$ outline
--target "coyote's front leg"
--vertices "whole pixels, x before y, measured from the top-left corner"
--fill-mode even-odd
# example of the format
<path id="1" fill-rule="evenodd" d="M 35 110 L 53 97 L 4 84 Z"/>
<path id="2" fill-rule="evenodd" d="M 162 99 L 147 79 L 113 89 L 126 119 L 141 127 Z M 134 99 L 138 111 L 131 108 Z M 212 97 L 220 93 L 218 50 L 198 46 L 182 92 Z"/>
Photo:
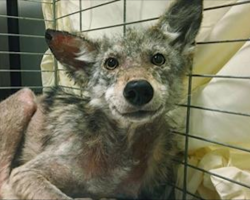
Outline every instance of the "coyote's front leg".
<path id="1" fill-rule="evenodd" d="M 33 199 L 56 200 L 61 200 L 72 199 L 71 197 L 67 196 L 64 192 L 65 189 L 70 192 L 70 190 L 75 190 L 75 188 L 80 187 L 75 180 L 79 180 L 83 177 L 82 170 L 79 171 L 74 169 L 74 167 L 70 167 L 78 164 L 71 162 L 73 161 L 64 156 L 66 155 L 51 154 L 45 151 L 36 158 L 25 164 L 13 170 L 9 179 L 8 187 L 12 189 L 18 198 L 19 199 Z M 90 198 L 80 198 L 80 200 L 93 200 Z M 4 196 L 4 198 L 10 198 L 8 197 Z M 80 167 L 75 167 L 78 169 Z"/>
<path id="2" fill-rule="evenodd" d="M 63 164 L 67 162 L 63 157 L 51 155 L 49 153 L 45 152 L 29 162 L 13 170 L 11 174 L 8 182 L 9 186 L 14 192 L 19 199 L 72 199 L 61 191 L 59 188 L 65 188 L 70 182 L 71 176 L 73 179 L 72 170 L 68 166 L 70 164 Z M 9 197 L 4 196 L 5 199 Z"/>
<path id="3" fill-rule="evenodd" d="M 32 91 L 28 89 L 21 90 L 4 101 L 0 103 L 0 199 L 2 195 L 1 189 L 4 182 L 8 180 L 14 158 L 17 150 L 20 144 L 24 131 L 28 124 L 32 116 L 36 109 L 35 97 Z M 15 195 L 11 195 L 12 199 Z"/>

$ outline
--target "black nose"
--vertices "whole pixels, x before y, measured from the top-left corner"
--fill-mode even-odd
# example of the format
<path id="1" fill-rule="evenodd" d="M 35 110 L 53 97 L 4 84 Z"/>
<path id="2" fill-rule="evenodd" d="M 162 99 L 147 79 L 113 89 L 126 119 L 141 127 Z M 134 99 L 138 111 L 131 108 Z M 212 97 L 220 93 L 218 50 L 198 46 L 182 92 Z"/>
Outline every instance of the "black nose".
<path id="1" fill-rule="evenodd" d="M 141 106 L 146 104 L 150 102 L 152 100 L 154 93 L 154 91 L 150 83 L 144 80 L 138 80 L 136 81 L 131 81 L 128 83 L 127 84 L 123 92 L 123 94 L 127 101 L 133 105 L 137 106 Z"/>

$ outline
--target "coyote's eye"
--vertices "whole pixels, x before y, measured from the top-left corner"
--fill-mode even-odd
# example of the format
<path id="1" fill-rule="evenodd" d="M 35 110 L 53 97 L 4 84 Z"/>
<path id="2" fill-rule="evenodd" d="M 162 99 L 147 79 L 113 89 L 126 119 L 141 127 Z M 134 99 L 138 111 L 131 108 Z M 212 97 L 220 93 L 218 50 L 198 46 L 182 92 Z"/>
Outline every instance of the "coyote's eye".
<path id="1" fill-rule="evenodd" d="M 151 62 L 155 65 L 160 66 L 164 64 L 166 60 L 165 59 L 165 58 L 162 54 L 158 53 L 156 54 L 151 58 Z"/>
<path id="2" fill-rule="evenodd" d="M 112 70 L 116 68 L 117 66 L 118 68 L 119 63 L 117 59 L 115 58 L 108 58 L 105 62 L 105 64 L 104 64 L 107 69 Z"/>

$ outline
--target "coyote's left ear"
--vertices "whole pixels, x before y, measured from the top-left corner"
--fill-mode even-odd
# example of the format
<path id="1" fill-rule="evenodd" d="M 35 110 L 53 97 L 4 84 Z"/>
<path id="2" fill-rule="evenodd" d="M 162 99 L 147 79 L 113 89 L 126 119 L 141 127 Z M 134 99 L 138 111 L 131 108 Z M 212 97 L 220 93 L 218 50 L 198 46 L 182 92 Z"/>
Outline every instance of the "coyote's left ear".
<path id="1" fill-rule="evenodd" d="M 187 45 L 188 46 L 192 45 L 195 41 L 195 37 L 196 37 L 201 25 L 202 19 L 203 4 L 203 0 L 176 0 L 170 7 L 170 9 L 161 17 L 159 22 L 157 26 L 163 33 L 169 36 L 170 40 L 172 40 L 171 44 L 178 47 L 183 48 Z"/>
<path id="2" fill-rule="evenodd" d="M 80 37 L 63 31 L 59 31 L 47 29 L 45 35 L 46 41 L 49 47 L 57 60 L 64 65 L 68 74 L 73 78 L 76 83 L 81 84 L 87 81 L 88 77 L 92 70 L 92 66 L 94 62 L 97 53 L 98 45 L 95 43 L 85 38 Z"/>

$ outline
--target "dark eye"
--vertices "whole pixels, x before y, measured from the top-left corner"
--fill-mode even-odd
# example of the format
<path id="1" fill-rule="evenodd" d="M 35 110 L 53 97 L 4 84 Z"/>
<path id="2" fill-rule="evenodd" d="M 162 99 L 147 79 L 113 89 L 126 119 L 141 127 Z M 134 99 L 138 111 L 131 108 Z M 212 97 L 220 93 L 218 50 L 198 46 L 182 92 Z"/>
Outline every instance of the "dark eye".
<path id="1" fill-rule="evenodd" d="M 152 57 L 151 62 L 155 65 L 160 66 L 164 64 L 166 60 L 165 59 L 165 58 L 162 54 L 158 53 L 156 54 Z"/>
<path id="2" fill-rule="evenodd" d="M 107 69 L 112 70 L 119 66 L 119 63 L 117 59 L 115 58 L 108 58 L 105 62 L 105 66 Z"/>

